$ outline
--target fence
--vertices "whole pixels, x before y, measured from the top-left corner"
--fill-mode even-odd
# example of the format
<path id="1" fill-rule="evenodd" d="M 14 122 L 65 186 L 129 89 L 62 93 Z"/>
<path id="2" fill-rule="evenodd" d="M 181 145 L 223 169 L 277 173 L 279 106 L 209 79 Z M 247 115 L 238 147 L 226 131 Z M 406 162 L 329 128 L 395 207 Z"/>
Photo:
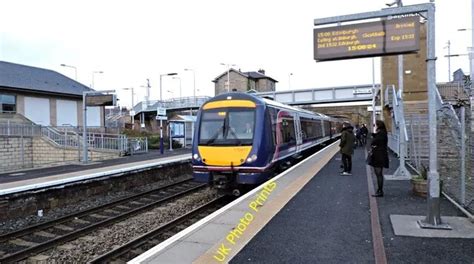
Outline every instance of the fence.
<path id="1" fill-rule="evenodd" d="M 466 98 L 465 90 L 462 86 L 454 85 L 444 85 L 438 90 L 437 101 L 437 134 L 438 172 L 443 183 L 443 192 L 450 197 L 470 212 L 474 214 L 474 146 L 473 142 L 474 132 L 470 129 L 471 115 Z M 419 173 L 425 168 L 429 167 L 429 135 L 428 131 L 429 125 L 427 112 L 428 104 L 422 104 L 418 103 L 415 105 L 405 104 L 405 116 L 397 118 L 404 118 L 408 139 L 406 156 L 408 164 Z M 400 155 L 399 151 L 398 132 L 389 135 L 389 147 L 396 153 Z M 394 102 L 392 106 L 395 113 L 397 104 Z M 389 93 L 396 97 L 395 90 Z M 392 131 L 400 131 L 393 128 Z"/>
<path id="2" fill-rule="evenodd" d="M 0 124 L 0 171 L 8 171 L 25 168 L 30 168 L 77 162 L 81 161 L 83 148 L 83 144 L 82 129 L 78 127 L 51 127 L 20 123 L 7 122 Z M 92 160 L 98 160 L 114 158 L 118 157 L 122 155 L 144 153 L 148 151 L 148 138 L 128 138 L 126 135 L 98 133 L 90 131 L 87 135 L 88 156 Z"/>

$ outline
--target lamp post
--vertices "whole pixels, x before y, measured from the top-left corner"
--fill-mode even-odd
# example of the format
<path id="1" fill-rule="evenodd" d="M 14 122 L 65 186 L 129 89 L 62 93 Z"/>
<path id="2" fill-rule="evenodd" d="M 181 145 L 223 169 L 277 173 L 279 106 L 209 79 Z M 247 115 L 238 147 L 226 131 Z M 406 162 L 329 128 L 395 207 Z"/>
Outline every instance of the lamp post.
<path id="1" fill-rule="evenodd" d="M 294 73 L 289 73 L 288 76 L 289 90 L 291 90 L 291 77 L 293 74 Z"/>
<path id="2" fill-rule="evenodd" d="M 236 66 L 236 64 L 229 64 L 221 63 L 219 64 L 227 67 L 227 92 L 230 92 L 230 69 L 232 66 Z"/>
<path id="3" fill-rule="evenodd" d="M 132 87 L 128 88 L 123 88 L 123 90 L 131 90 L 131 104 L 132 104 L 131 108 L 130 113 L 132 120 L 132 130 L 134 130 L 134 114 L 135 116 L 134 107 L 134 97 L 135 93 L 134 92 L 134 88 Z"/>
<path id="4" fill-rule="evenodd" d="M 180 100 L 181 102 L 182 95 L 181 80 L 181 78 L 176 76 L 172 78 L 175 79 L 179 80 L 179 92 Z"/>
<path id="5" fill-rule="evenodd" d="M 193 73 L 193 94 L 194 102 L 196 105 L 197 100 L 196 102 L 196 92 L 195 77 L 195 71 L 194 69 L 190 69 L 188 68 L 183 70 L 188 71 L 192 71 Z"/>
<path id="6" fill-rule="evenodd" d="M 160 152 L 163 156 L 164 153 L 163 140 L 163 128 L 162 119 L 160 119 Z M 159 104 L 161 108 L 162 106 L 162 77 L 165 76 L 173 76 L 178 74 L 176 73 L 168 73 L 166 74 L 160 74 L 160 100 Z"/>
<path id="7" fill-rule="evenodd" d="M 101 74 L 105 73 L 102 71 L 93 71 L 92 74 L 92 83 L 91 88 L 94 89 L 94 77 L 96 73 Z"/>
<path id="8" fill-rule="evenodd" d="M 75 79 L 77 82 L 77 68 L 74 66 L 64 64 L 60 64 L 60 66 L 72 68 L 75 70 Z"/>
<path id="9" fill-rule="evenodd" d="M 450 47 L 451 43 L 449 39 L 446 44 L 448 45 L 443 48 L 447 48 L 448 52 L 448 55 L 444 56 L 448 58 L 448 82 L 451 82 L 451 69 L 450 58 L 452 57 L 450 53 Z"/>

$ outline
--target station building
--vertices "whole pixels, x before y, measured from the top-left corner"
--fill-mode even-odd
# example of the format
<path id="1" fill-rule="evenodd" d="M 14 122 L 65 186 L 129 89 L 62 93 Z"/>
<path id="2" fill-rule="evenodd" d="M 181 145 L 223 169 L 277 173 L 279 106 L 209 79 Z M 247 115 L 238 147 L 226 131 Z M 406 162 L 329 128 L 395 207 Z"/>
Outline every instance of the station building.
<path id="1" fill-rule="evenodd" d="M 0 118 L 4 120 L 6 119 L 18 122 L 22 121 L 26 122 L 30 121 L 36 124 L 46 126 L 82 126 L 82 98 L 83 92 L 93 90 L 88 87 L 57 72 L 51 70 L 18 64 L 2 61 L 0 61 Z M 88 107 L 87 116 L 88 127 L 104 127 L 104 107 Z"/>
<path id="2" fill-rule="evenodd" d="M 217 95 L 228 92 L 230 86 L 232 90 L 230 91 L 242 92 L 246 92 L 252 90 L 259 92 L 268 92 L 275 91 L 275 86 L 278 81 L 270 77 L 265 75 L 265 70 L 259 69 L 256 73 L 255 71 L 247 72 L 241 72 L 239 68 L 239 71 L 232 68 L 228 71 L 226 71 L 215 78 L 213 81 L 215 84 L 215 95 Z M 228 79 L 231 85 L 229 86 Z"/>

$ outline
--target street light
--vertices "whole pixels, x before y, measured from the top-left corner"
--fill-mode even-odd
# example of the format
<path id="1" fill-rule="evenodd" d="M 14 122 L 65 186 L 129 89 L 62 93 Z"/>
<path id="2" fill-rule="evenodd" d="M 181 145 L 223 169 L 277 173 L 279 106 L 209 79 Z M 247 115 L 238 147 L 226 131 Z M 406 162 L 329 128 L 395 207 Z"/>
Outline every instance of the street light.
<path id="1" fill-rule="evenodd" d="M 196 105 L 196 92 L 195 77 L 195 71 L 194 69 L 190 69 L 188 68 L 183 70 L 188 71 L 192 71 L 193 73 L 193 95 L 195 103 Z"/>
<path id="2" fill-rule="evenodd" d="M 160 101 L 159 105 L 161 108 L 162 104 L 162 77 L 165 76 L 173 76 L 178 74 L 176 73 L 168 73 L 166 74 L 160 74 Z M 160 119 L 160 153 L 163 154 L 164 154 L 163 141 L 163 128 L 162 119 Z"/>
<path id="3" fill-rule="evenodd" d="M 134 108 L 134 97 L 135 93 L 134 92 L 134 88 L 132 87 L 128 88 L 123 88 L 123 90 L 131 90 L 131 102 L 132 106 L 130 112 L 130 114 L 132 118 L 132 130 L 134 130 L 134 117 L 135 113 Z"/>
<path id="4" fill-rule="evenodd" d="M 229 64 L 221 63 L 219 64 L 227 67 L 227 92 L 230 92 L 230 69 L 232 66 L 236 66 L 236 64 Z"/>
<path id="5" fill-rule="evenodd" d="M 60 64 L 60 66 L 72 68 L 75 70 L 75 79 L 77 82 L 77 68 L 74 66 L 64 64 Z"/>
<path id="6" fill-rule="evenodd" d="M 172 78 L 175 79 L 179 80 L 179 90 L 180 100 L 181 102 L 182 95 L 181 82 L 181 78 L 176 76 Z"/>
<path id="7" fill-rule="evenodd" d="M 289 89 L 290 91 L 291 89 L 291 77 L 293 74 L 294 73 L 289 73 L 288 77 Z"/>
<path id="8" fill-rule="evenodd" d="M 472 28 L 462 28 L 457 30 L 460 31 L 471 31 L 471 38 L 472 38 L 471 42 L 471 46 L 472 47 L 468 48 L 469 54 L 468 52 L 469 58 L 470 77 L 471 85 L 471 92 L 474 88 L 474 41 L 474 30 L 473 32 L 474 24 L 474 16 L 473 18 L 474 12 L 474 0 L 472 0 L 471 8 L 472 8 L 471 12 Z M 472 104 L 471 107 L 472 109 Z"/>
<path id="9" fill-rule="evenodd" d="M 101 74 L 105 73 L 102 71 L 93 71 L 92 74 L 92 83 L 91 87 L 93 90 L 94 86 L 94 76 L 96 73 Z"/>
<path id="10" fill-rule="evenodd" d="M 444 57 L 447 57 L 448 59 L 448 82 L 452 81 L 451 80 L 451 71 L 450 56 L 451 58 L 450 49 L 450 45 L 451 43 L 449 39 L 448 41 L 446 44 L 448 45 L 443 48 L 447 48 L 448 52 L 448 55 Z"/>

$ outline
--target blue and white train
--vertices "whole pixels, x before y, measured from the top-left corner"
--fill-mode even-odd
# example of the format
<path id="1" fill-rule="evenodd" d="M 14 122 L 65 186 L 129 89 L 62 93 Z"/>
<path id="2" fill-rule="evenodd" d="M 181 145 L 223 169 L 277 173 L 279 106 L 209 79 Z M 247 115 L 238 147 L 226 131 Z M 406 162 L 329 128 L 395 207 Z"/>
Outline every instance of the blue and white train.
<path id="1" fill-rule="evenodd" d="M 285 164 L 301 156 L 302 152 L 334 139 L 340 135 L 342 120 L 289 106 L 267 99 L 244 93 L 228 93 L 214 97 L 203 104 L 198 113 L 192 151 L 192 158 L 193 176 L 196 181 L 210 183 L 219 189 L 234 190 L 234 194 L 238 195 L 240 187 L 262 183 L 273 176 L 275 171 Z"/>

